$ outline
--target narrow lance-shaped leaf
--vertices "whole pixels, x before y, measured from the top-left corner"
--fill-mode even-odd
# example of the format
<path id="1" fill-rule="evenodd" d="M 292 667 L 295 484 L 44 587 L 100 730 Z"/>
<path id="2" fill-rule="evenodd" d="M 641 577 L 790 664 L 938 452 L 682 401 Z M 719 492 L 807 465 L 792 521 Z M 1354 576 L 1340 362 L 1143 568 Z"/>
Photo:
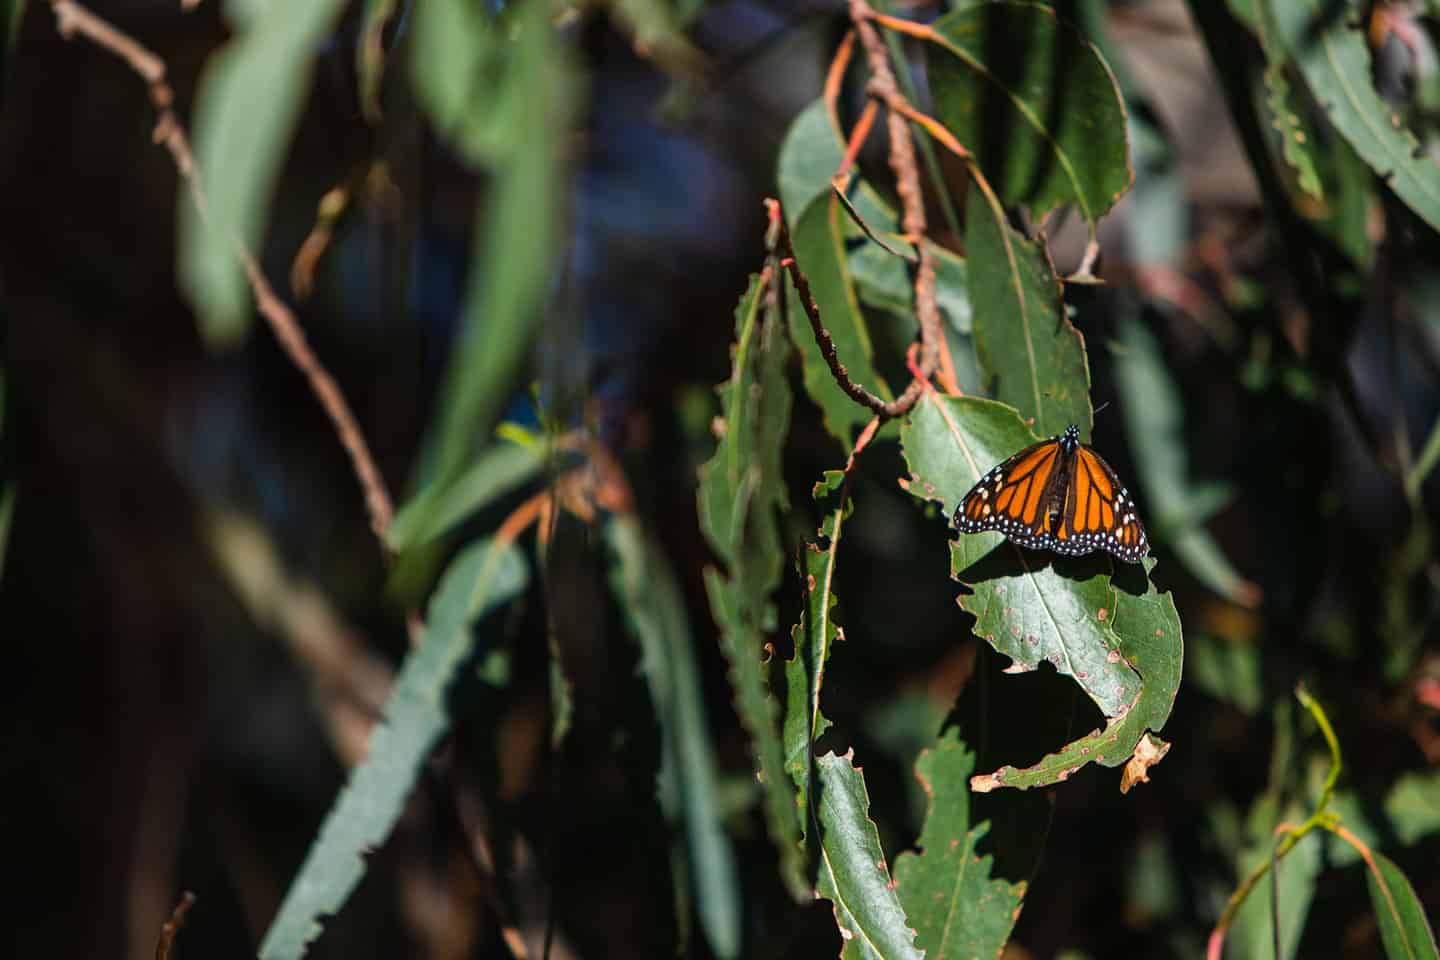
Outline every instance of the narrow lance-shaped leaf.
<path id="1" fill-rule="evenodd" d="M 538 475 L 543 465 L 542 452 L 514 443 L 502 442 L 480 454 L 454 484 L 442 490 L 431 487 L 408 502 L 398 511 L 386 536 L 387 543 L 397 552 L 430 541 L 456 526 L 496 499 L 516 489 Z"/>
<path id="2" fill-rule="evenodd" d="M 1371 82 L 1372 64 L 1364 34 L 1350 24 L 1352 4 L 1310 0 L 1288 0 L 1282 3 L 1260 0 L 1259 7 L 1263 20 L 1267 53 L 1276 58 L 1292 58 L 1317 102 L 1350 145 L 1418 216 L 1440 231 L 1440 166 L 1419 148 L 1418 141 L 1380 97 Z"/>
<path id="3" fill-rule="evenodd" d="M 970 296 L 974 307 L 974 335 L 980 371 L 998 399 L 1016 408 L 1026 420 L 1033 418 L 1036 435 L 1047 438 L 1061 434 L 1069 424 L 1075 424 L 1087 440 L 1092 424 L 1089 369 L 1083 338 L 1064 314 L 1059 283 L 1044 248 L 1021 237 L 1007 222 L 1003 213 L 977 188 L 972 188 L 967 207 L 966 242 Z"/>
<path id="4" fill-rule="evenodd" d="M 472 262 L 461 327 L 444 386 L 434 443 L 437 465 L 430 485 L 442 492 L 455 482 L 469 461 L 480 437 L 487 436 L 540 326 L 539 310 L 546 285 L 553 273 L 561 190 L 561 133 L 568 123 L 578 83 L 563 46 L 557 42 L 543 4 L 529 4 L 523 9 L 504 59 L 504 75 L 493 97 L 497 102 L 488 113 L 467 118 L 456 136 L 475 135 L 499 113 L 508 118 L 502 137 L 470 156 L 489 159 L 494 169 L 485 216 L 476 220 Z M 451 51 L 447 45 L 432 51 L 413 51 L 414 59 Z M 421 515 L 413 522 L 426 527 L 435 521 Z M 421 496 L 439 503 L 441 497 L 422 491 Z"/>
<path id="5" fill-rule="evenodd" d="M 783 559 L 775 512 L 787 504 L 779 454 L 788 430 L 791 402 L 784 370 L 788 341 L 775 310 L 767 310 L 761 323 L 761 302 L 767 283 L 756 276 L 738 306 L 731 378 L 719 388 L 723 415 L 719 423 L 720 437 L 713 458 L 701 467 L 698 502 L 701 529 L 726 568 L 724 572 L 711 568 L 704 571 L 707 593 L 730 671 L 737 711 L 750 739 L 770 832 L 780 854 L 782 881 L 798 901 L 811 893 L 804 876 L 799 819 L 778 728 L 778 707 L 768 688 L 768 661 L 761 658 L 763 638 L 774 626 L 775 616 L 771 598 L 781 579 Z"/>
<path id="6" fill-rule="evenodd" d="M 850 960 L 875 958 L 917 960 L 923 955 L 915 946 L 915 932 L 909 926 L 880 847 L 878 833 L 868 815 L 869 802 L 861 771 L 852 765 L 851 758 L 828 753 L 816 760 L 818 791 L 818 820 L 820 855 L 817 892 L 830 901 L 843 939 L 841 957 Z"/>
<path id="7" fill-rule="evenodd" d="M 907 852 L 896 858 L 895 879 L 905 913 L 917 931 L 917 945 L 931 958 L 998 958 L 1010 934 L 1024 897 L 1026 882 L 1011 883 L 991 877 L 993 856 L 977 854 L 977 843 L 988 834 L 989 822 L 972 825 L 969 779 L 976 760 L 951 726 L 934 746 L 923 751 L 916 763 L 916 774 L 928 798 L 927 814 L 918 844 L 920 852 Z"/>
<path id="8" fill-rule="evenodd" d="M 1298 844 L 1272 868 L 1278 871 L 1274 876 L 1266 876 L 1237 911 L 1227 938 L 1228 955 L 1236 960 L 1291 960 L 1299 955 L 1298 949 L 1322 867 L 1321 854 L 1322 846 L 1319 834 L 1312 834 Z M 1269 859 L 1277 839 L 1272 829 L 1281 819 L 1298 824 L 1307 814 L 1296 805 L 1286 810 L 1283 817 L 1275 816 L 1276 806 L 1268 805 L 1269 816 L 1263 816 L 1267 808 L 1258 803 L 1252 814 L 1261 814 L 1267 829 L 1254 830 L 1254 840 L 1239 858 L 1236 875 L 1242 878 Z M 1279 935 L 1280 951 L 1278 959 L 1274 949 L 1277 918 L 1280 926 Z M 1278 893 L 1278 918 L 1270 891 L 1273 882 Z"/>
<path id="9" fill-rule="evenodd" d="M 513 544 L 489 539 L 466 549 L 451 563 L 428 608 L 426 636 L 406 658 L 385 707 L 384 720 L 373 728 L 366 760 L 354 770 L 324 822 L 260 947 L 261 960 L 297 960 L 322 931 L 321 920 L 338 913 L 364 874 L 368 854 L 382 845 L 391 831 L 424 761 L 450 725 L 445 699 L 447 690 L 473 650 L 470 628 L 481 616 L 518 595 L 529 579 L 524 557 Z"/>
<path id="10" fill-rule="evenodd" d="M 1122 654 L 1120 640 L 1111 627 L 1117 599 L 1108 574 L 1109 562 L 1095 558 L 1056 558 L 1015 548 L 996 533 L 960 536 L 952 544 L 952 577 L 971 584 L 973 592 L 959 598 L 962 607 L 976 616 L 975 634 L 1014 662 L 1013 670 L 1032 670 L 1045 661 L 1074 679 L 1107 717 L 1125 716 L 1141 693 L 1141 679 Z M 911 474 L 909 493 L 923 500 L 938 500 L 948 518 L 967 490 L 992 466 L 1035 440 L 1012 410 L 993 402 L 967 398 L 943 398 L 927 393 L 902 428 L 902 445 Z"/>
<path id="11" fill-rule="evenodd" d="M 1006 205 L 1029 204 L 1037 217 L 1060 204 L 1073 203 L 1092 226 L 1130 186 L 1125 106 L 1113 77 L 1097 50 L 1070 26 L 1059 21 L 1053 9 L 1040 3 L 1000 3 L 968 4 L 933 23 L 934 42 L 926 50 L 937 117 L 976 158 Z"/>
<path id="12" fill-rule="evenodd" d="M 841 146 L 822 102 L 817 100 L 795 119 L 783 145 L 777 167 L 785 215 L 789 223 L 797 261 L 809 281 L 821 317 L 834 342 L 837 355 L 854 381 L 884 399 L 892 398 L 888 388 L 875 369 L 868 326 L 857 296 L 849 261 L 848 238 L 862 235 L 833 193 L 829 184 L 841 157 Z M 789 300 L 790 335 L 801 354 L 805 390 L 821 409 L 827 430 L 849 449 L 857 432 L 873 415 L 850 398 L 837 385 L 797 297 L 792 290 Z"/>
<path id="13" fill-rule="evenodd" d="M 741 943 L 739 886 L 734 854 L 717 801 L 716 751 L 706 726 L 703 691 L 694 652 L 694 643 L 678 583 L 656 544 L 645 534 L 635 516 L 617 515 L 608 522 L 605 532 L 613 559 L 610 581 L 618 603 L 642 650 L 640 668 L 646 679 L 661 731 L 660 803 L 666 819 L 683 825 L 694 902 L 710 947 L 718 957 L 738 957 Z"/>
<path id="14" fill-rule="evenodd" d="M 1391 960 L 1435 960 L 1440 952 L 1424 909 L 1407 877 L 1388 857 L 1377 852 L 1372 854 L 1379 874 L 1367 870 L 1367 885 L 1387 957 Z"/>
<path id="15" fill-rule="evenodd" d="M 823 523 L 818 544 L 806 543 L 800 552 L 799 571 L 805 586 L 805 600 L 800 622 L 792 631 L 795 655 L 786 663 L 787 695 L 783 734 L 787 767 L 797 789 L 796 801 L 803 833 L 809 835 L 813 743 L 831 726 L 820 710 L 820 695 L 826 663 L 835 644 L 843 635 L 832 617 L 836 600 L 833 588 L 840 541 L 847 504 L 836 505 Z M 843 483 L 843 473 L 834 470 L 834 481 Z"/>
<path id="16" fill-rule="evenodd" d="M 213 56 L 198 85 L 193 123 L 195 166 L 206 190 L 208 226 L 187 193 L 180 200 L 179 274 L 181 284 L 197 310 L 203 335 L 214 345 L 231 345 L 248 333 L 251 315 L 248 283 L 234 245 L 237 239 L 258 255 L 272 195 L 286 150 L 308 91 L 316 50 L 346 6 L 343 0 L 291 0 L 264 4 L 231 4 L 230 11 L 245 11 L 233 40 Z"/>

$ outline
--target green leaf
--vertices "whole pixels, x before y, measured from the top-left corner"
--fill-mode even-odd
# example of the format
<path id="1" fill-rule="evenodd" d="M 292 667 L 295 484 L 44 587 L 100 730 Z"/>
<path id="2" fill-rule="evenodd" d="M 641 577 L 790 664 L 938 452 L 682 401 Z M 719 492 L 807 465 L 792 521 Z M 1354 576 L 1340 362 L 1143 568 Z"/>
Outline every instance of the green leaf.
<path id="1" fill-rule="evenodd" d="M 271 200 L 284 156 L 309 88 L 316 48 L 333 29 L 346 4 L 341 0 L 292 0 L 262 4 L 237 29 L 236 36 L 212 57 L 198 84 L 193 124 L 194 165 L 208 197 L 208 224 L 200 215 L 187 192 L 180 200 L 179 272 L 181 285 L 197 311 L 202 334 L 212 346 L 235 345 L 247 335 L 252 314 L 248 283 L 234 243 L 241 242 L 258 257 Z"/>
<path id="2" fill-rule="evenodd" d="M 873 349 L 867 325 L 855 292 L 846 247 L 848 219 L 838 200 L 828 191 L 808 204 L 792 229 L 792 240 L 797 261 L 810 283 L 824 325 L 830 333 L 839 359 L 853 380 L 887 401 L 893 397 L 873 365 Z M 852 446 L 855 434 L 873 418 L 872 412 L 847 396 L 837 383 L 816 342 L 809 322 L 796 296 L 792 294 L 790 314 L 791 337 L 802 355 L 804 385 L 809 396 L 821 408 L 826 428 L 848 450 Z"/>
<path id="3" fill-rule="evenodd" d="M 430 752 L 450 726 L 445 693 L 474 650 L 470 627 L 485 614 L 515 597 L 525 588 L 529 574 L 522 553 L 511 544 L 488 539 L 463 550 L 449 566 L 428 608 L 425 637 L 406 657 L 386 705 L 384 720 L 373 729 L 366 760 L 356 767 L 325 820 L 262 943 L 259 954 L 262 960 L 296 960 L 322 932 L 321 920 L 338 913 L 364 874 L 368 854 L 382 845 L 392 829 L 419 772 Z"/>
<path id="4" fill-rule="evenodd" d="M 1195 686 L 1216 700 L 1229 703 L 1251 717 L 1257 714 L 1264 701 L 1264 693 L 1259 645 L 1252 640 L 1231 638 L 1202 632 L 1187 645 L 1185 668 Z"/>
<path id="5" fill-rule="evenodd" d="M 1281 63 L 1272 61 L 1265 71 L 1264 80 L 1267 90 L 1266 104 L 1272 119 L 1273 129 L 1278 133 L 1284 159 L 1296 174 L 1297 184 L 1303 192 L 1319 200 L 1323 195 L 1323 189 L 1311 150 L 1314 136 L 1292 100 L 1292 94 Z"/>
<path id="6" fill-rule="evenodd" d="M 1265 876 L 1236 913 L 1227 941 L 1227 955 L 1234 960 L 1271 960 L 1275 958 L 1274 943 L 1275 912 L 1272 904 L 1271 883 L 1277 880 L 1280 935 L 1280 960 L 1288 960 L 1296 956 L 1308 912 L 1322 866 L 1322 844 L 1318 836 L 1311 835 L 1299 842 L 1278 864 L 1276 877 Z M 1272 848 L 1278 838 L 1272 836 L 1270 830 L 1260 830 L 1257 842 L 1249 846 L 1239 859 L 1236 876 L 1244 877 L 1270 857 Z M 1284 818 L 1298 824 L 1307 814 L 1293 806 Z"/>
<path id="7" fill-rule="evenodd" d="M 998 399 L 1016 408 L 1025 419 L 1034 418 L 1034 431 L 1042 438 L 1061 434 L 1069 423 L 1078 425 L 1083 438 L 1088 439 L 1093 419 L 1089 396 L 1090 381 L 1084 339 L 1063 313 L 1060 285 L 1044 248 L 1023 238 L 1007 224 L 1003 211 L 988 203 L 982 191 L 972 187 L 967 206 L 966 240 L 976 351 L 981 373 Z"/>
<path id="8" fill-rule="evenodd" d="M 1181 560 L 1195 577 L 1218 594 L 1241 604 L 1252 605 L 1256 588 L 1241 576 L 1200 523 L 1229 499 L 1228 489 L 1218 504 L 1212 488 L 1195 484 L 1191 479 L 1182 421 L 1183 411 L 1179 390 L 1171 377 L 1157 338 L 1128 311 L 1122 311 L 1117 318 L 1115 380 L 1141 488 L 1149 500 L 1149 522 L 1156 540 L 1170 540 Z"/>
<path id="9" fill-rule="evenodd" d="M 816 198 L 831 193 L 831 180 L 844 156 L 844 146 L 839 133 L 832 125 L 824 101 L 817 98 L 798 114 L 792 122 L 782 143 L 777 162 L 777 179 L 779 196 L 787 222 L 792 228 L 802 214 Z"/>
<path id="10" fill-rule="evenodd" d="M 1351 146 L 1420 218 L 1440 230 L 1440 167 L 1421 150 L 1417 140 L 1375 90 L 1371 81 L 1372 63 L 1363 33 L 1350 25 L 1353 5 L 1328 3 L 1323 0 L 1298 0 L 1282 3 L 1264 0 L 1266 46 L 1278 58 L 1291 58 L 1330 121 Z"/>
<path id="11" fill-rule="evenodd" d="M 818 790 L 818 820 L 821 850 L 817 892 L 830 901 L 843 939 L 841 958 L 905 958 L 919 960 L 923 954 L 914 947 L 915 932 L 910 928 L 890 877 L 874 823 L 868 818 L 869 801 L 861 771 L 853 766 L 850 757 L 827 753 L 816 760 Z"/>
<path id="12" fill-rule="evenodd" d="M 808 835 L 814 743 L 831 725 L 820 710 L 820 695 L 826 664 L 835 644 L 844 636 L 832 617 L 836 599 L 833 588 L 839 545 L 848 504 L 839 504 L 826 519 L 820 531 L 820 544 L 806 543 L 802 549 L 797 566 L 805 591 L 805 599 L 799 623 L 792 629 L 794 656 L 785 663 L 787 694 L 783 733 L 787 768 L 797 789 L 796 804 L 801 821 L 802 835 Z M 817 497 L 834 491 L 836 483 L 843 483 L 844 472 L 831 470 L 816 488 Z"/>
<path id="13" fill-rule="evenodd" d="M 683 596 L 667 560 L 633 515 L 614 515 L 604 531 L 612 557 L 610 584 L 629 628 L 641 647 L 640 671 L 645 675 L 661 731 L 661 767 L 658 775 L 660 806 L 668 822 L 683 825 L 696 907 L 708 942 L 717 957 L 738 957 L 741 944 L 741 903 L 735 859 L 718 804 L 716 752 L 706 724 L 704 696 Z"/>
<path id="14" fill-rule="evenodd" d="M 542 455 L 539 451 L 517 444 L 502 442 L 480 453 L 472 464 L 451 486 L 441 489 L 430 486 L 400 508 L 387 534 L 387 543 L 397 552 L 432 540 L 461 523 L 483 507 L 517 488 L 538 475 L 543 465 Z"/>
<path id="15" fill-rule="evenodd" d="M 511 106 L 493 108 L 506 114 L 503 142 L 496 141 L 474 155 L 488 157 L 493 166 L 487 215 L 477 221 L 469 283 L 457 345 L 445 381 L 435 439 L 438 462 L 432 483 L 438 492 L 452 485 L 470 460 L 478 438 L 487 437 L 540 326 L 542 298 L 555 267 L 553 257 L 558 241 L 558 220 L 563 199 L 561 142 L 578 92 L 574 71 L 563 45 L 554 38 L 546 6 L 534 2 L 523 7 L 506 54 L 504 76 L 493 98 Z M 448 66 L 463 70 L 469 63 L 461 56 L 454 62 L 440 59 L 451 47 L 415 49 L 414 59 L 438 58 L 427 77 Z M 433 521 L 425 516 L 414 521 L 428 527 Z M 480 121 L 465 121 L 471 132 Z M 432 503 L 446 499 L 437 493 Z"/>
<path id="16" fill-rule="evenodd" d="M 1059 21 L 1051 8 L 1039 3 L 1001 3 L 972 4 L 942 17 L 932 25 L 937 43 L 926 50 L 937 118 L 972 152 L 1004 204 L 1029 204 L 1037 217 L 1061 204 L 1074 203 L 1092 227 L 1130 186 L 1125 107 L 1114 79 L 1097 50 L 1074 28 Z"/>
<path id="17" fill-rule="evenodd" d="M 905 852 L 896 859 L 895 879 L 903 908 L 917 931 L 917 944 L 929 957 L 999 957 L 1020 910 L 1027 884 L 992 879 L 993 856 L 977 854 L 977 844 L 989 832 L 989 823 L 971 824 L 969 776 L 974 772 L 975 759 L 952 726 L 933 747 L 922 752 L 916 763 L 916 774 L 929 800 L 925 823 L 918 843 L 921 853 Z"/>
<path id="18" fill-rule="evenodd" d="M 748 734 L 763 791 L 764 806 L 771 835 L 779 852 L 782 881 L 798 901 L 810 896 L 800 845 L 801 829 L 778 729 L 778 707 L 768 688 L 768 660 L 762 660 L 762 640 L 775 624 L 772 596 L 782 577 L 783 556 L 776 516 L 787 504 L 780 454 L 788 430 L 791 400 L 785 375 L 787 340 L 775 310 L 766 310 L 762 323 L 760 306 L 765 284 L 756 276 L 736 310 L 737 337 L 730 379 L 719 388 L 722 409 L 721 434 L 713 458 L 701 467 L 698 500 L 701 530 L 725 567 L 724 573 L 712 568 L 705 570 L 706 589 L 729 668 L 737 711 Z"/>
<path id="19" fill-rule="evenodd" d="M 1386 954 L 1392 960 L 1432 960 L 1440 956 L 1434 935 L 1421 904 L 1407 877 L 1390 859 L 1379 853 L 1373 853 L 1379 875 L 1366 871 L 1367 885 L 1376 916 Z"/>
<path id="20" fill-rule="evenodd" d="M 1141 694 L 1142 680 L 1122 654 L 1120 639 L 1111 626 L 1118 600 L 1108 574 L 1109 562 L 1096 558 L 1056 559 L 1003 544 L 1000 533 L 960 536 L 951 546 L 952 576 L 973 586 L 973 593 L 960 597 L 960 605 L 976 617 L 974 633 L 1013 661 L 1012 671 L 1036 669 L 1042 660 L 1075 681 L 1108 717 L 1123 717 Z M 912 477 L 908 490 L 917 498 L 939 500 L 947 518 L 969 489 L 991 466 L 1035 440 L 1012 410 L 994 402 L 968 398 L 943 398 L 931 393 L 922 398 L 902 428 L 901 440 Z"/>
<path id="21" fill-rule="evenodd" d="M 848 265 L 859 296 L 866 304 L 902 315 L 914 325 L 914 286 L 908 261 L 894 255 L 871 241 L 854 247 L 848 256 Z M 926 244 L 934 258 L 936 273 L 936 302 L 953 331 L 970 334 L 973 324 L 973 310 L 969 297 L 966 261 L 952 252 L 927 241 Z M 873 230 L 878 224 L 870 223 Z"/>

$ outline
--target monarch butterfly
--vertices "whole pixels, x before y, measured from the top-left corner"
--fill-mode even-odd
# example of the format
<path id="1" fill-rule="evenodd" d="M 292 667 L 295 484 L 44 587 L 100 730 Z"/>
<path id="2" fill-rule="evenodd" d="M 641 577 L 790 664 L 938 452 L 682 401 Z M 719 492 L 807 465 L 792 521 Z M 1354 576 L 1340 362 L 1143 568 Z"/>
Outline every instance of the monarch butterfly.
<path id="1" fill-rule="evenodd" d="M 1059 436 L 1028 447 L 993 468 L 966 494 L 955 511 L 953 522 L 962 534 L 998 530 L 1019 546 L 1048 550 L 1067 555 L 1082 555 L 1104 549 L 1125 562 L 1139 563 L 1149 550 L 1148 540 L 1132 499 L 1114 471 L 1093 448 L 1080 442 L 1078 428 L 1072 424 Z"/>

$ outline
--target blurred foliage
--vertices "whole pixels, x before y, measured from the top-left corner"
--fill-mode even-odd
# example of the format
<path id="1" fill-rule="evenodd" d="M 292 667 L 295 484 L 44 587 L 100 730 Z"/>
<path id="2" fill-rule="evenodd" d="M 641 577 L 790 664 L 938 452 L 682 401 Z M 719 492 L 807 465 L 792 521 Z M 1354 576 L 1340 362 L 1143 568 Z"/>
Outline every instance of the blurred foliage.
<path id="1" fill-rule="evenodd" d="M 17 956 L 142 954 L 182 888 L 199 894 L 177 955 L 778 957 L 1218 956 L 1437 956 L 1431 923 L 1440 883 L 1440 574 L 1433 517 L 1440 497 L 1440 80 L 1435 5 L 1324 0 L 1093 0 L 814 7 L 634 0 L 599 5 L 413 0 L 271 2 L 96 8 L 165 61 L 210 204 L 197 211 L 152 134 L 146 86 L 83 31 L 61 38 L 54 3 L 2 4 L 5 354 L 0 390 L 0 597 L 20 683 L 7 704 L 18 860 Z M 1074 423 L 1127 480 L 1155 544 L 1143 564 L 1039 553 L 949 526 L 958 501 L 995 462 Z M 335 385 L 307 381 L 256 315 L 240 249 L 270 278 L 284 277 L 336 185 L 349 197 L 308 255 L 315 291 L 285 289 Z M 888 401 L 911 384 L 921 296 L 933 295 L 944 329 L 942 374 L 894 424 L 849 398 L 780 257 L 784 229 L 848 378 Z M 347 396 L 384 476 L 405 494 L 377 549 L 343 445 L 314 399 L 329 388 Z M 911 237 L 894 167 L 886 97 L 904 96 L 929 228 Z M 900 76 L 893 92 L 873 86 L 868 58 L 884 54 Z M 936 266 L 934 294 L 916 293 L 921 253 Z M 850 143 L 867 105 L 879 103 L 873 131 Z"/>

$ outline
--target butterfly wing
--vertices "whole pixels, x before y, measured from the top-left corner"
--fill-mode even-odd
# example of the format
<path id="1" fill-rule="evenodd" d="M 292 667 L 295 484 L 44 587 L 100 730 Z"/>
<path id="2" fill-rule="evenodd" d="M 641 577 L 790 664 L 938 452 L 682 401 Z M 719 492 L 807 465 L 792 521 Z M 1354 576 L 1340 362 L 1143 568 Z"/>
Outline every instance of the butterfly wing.
<path id="1" fill-rule="evenodd" d="M 1061 512 L 1062 521 L 1056 535 L 1058 552 L 1077 555 L 1103 549 L 1125 562 L 1138 563 L 1149 553 L 1148 538 L 1136 512 L 1135 504 L 1113 469 L 1090 447 L 1082 445 L 1075 452 L 1073 474 L 1066 488 L 1065 504 Z"/>
<path id="2" fill-rule="evenodd" d="M 998 530 L 1020 546 L 1043 549 L 1056 549 L 1057 515 L 1062 517 L 1066 474 L 1073 468 L 1074 456 L 1065 451 L 1057 437 L 1028 447 L 999 464 L 982 477 L 962 499 L 955 512 L 953 522 L 962 534 Z"/>

